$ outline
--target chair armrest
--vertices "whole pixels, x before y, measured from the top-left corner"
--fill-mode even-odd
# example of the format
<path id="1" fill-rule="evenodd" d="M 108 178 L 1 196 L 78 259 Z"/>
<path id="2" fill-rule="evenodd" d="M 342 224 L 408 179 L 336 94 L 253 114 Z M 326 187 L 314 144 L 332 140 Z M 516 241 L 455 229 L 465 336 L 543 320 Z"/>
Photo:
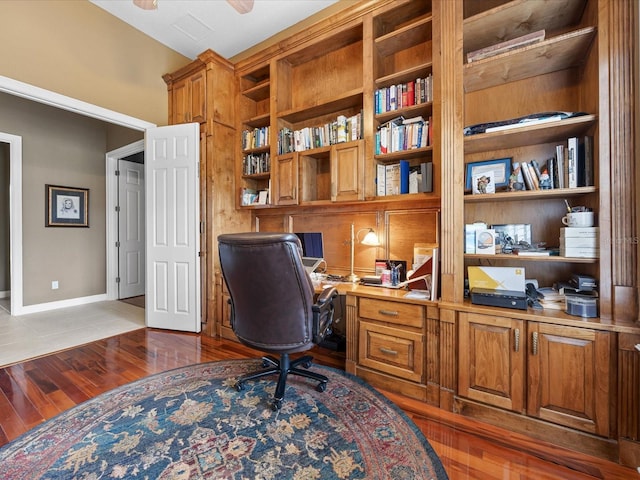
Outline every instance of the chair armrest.
<path id="1" fill-rule="evenodd" d="M 321 343 L 325 336 L 330 333 L 333 320 L 334 308 L 333 300 L 338 296 L 337 290 L 333 287 L 328 287 L 321 292 L 316 299 L 316 303 L 312 306 L 313 316 L 313 342 L 317 344 Z"/>
<path id="2" fill-rule="evenodd" d="M 320 306 L 324 305 L 328 301 L 333 301 L 334 298 L 337 297 L 338 293 L 335 287 L 328 287 L 324 289 L 318 296 L 316 300 L 316 305 Z"/>

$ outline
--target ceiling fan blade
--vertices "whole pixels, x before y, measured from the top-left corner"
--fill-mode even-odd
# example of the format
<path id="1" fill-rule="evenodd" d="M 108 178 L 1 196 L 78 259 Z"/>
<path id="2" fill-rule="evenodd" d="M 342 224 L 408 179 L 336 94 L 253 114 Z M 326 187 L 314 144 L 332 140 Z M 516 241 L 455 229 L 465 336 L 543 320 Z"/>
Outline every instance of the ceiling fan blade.
<path id="1" fill-rule="evenodd" d="M 142 9 L 147 10 L 153 10 L 157 9 L 157 0 L 133 0 L 133 4 Z"/>
<path id="2" fill-rule="evenodd" d="M 245 14 L 250 12 L 253 8 L 254 0 L 227 0 L 228 3 L 237 11 L 241 14 Z"/>

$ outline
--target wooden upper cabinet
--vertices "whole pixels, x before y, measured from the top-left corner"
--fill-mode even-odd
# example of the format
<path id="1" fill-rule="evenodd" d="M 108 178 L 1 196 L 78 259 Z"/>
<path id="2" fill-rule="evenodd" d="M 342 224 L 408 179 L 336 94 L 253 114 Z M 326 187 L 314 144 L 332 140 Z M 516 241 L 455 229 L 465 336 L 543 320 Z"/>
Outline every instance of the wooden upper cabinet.
<path id="1" fill-rule="evenodd" d="M 236 90 L 233 64 L 211 50 L 207 50 L 202 53 L 192 62 L 175 72 L 165 74 L 163 78 L 167 84 L 169 93 L 169 123 L 174 124 L 195 122 L 204 123 L 210 120 L 235 128 L 235 94 Z"/>
<path id="2" fill-rule="evenodd" d="M 364 171 L 364 149 L 363 140 L 355 142 L 350 142 L 346 144 L 338 144 L 333 146 L 332 159 L 332 201 L 364 200 L 364 183 L 363 179 Z"/>
<path id="3" fill-rule="evenodd" d="M 273 167 L 272 184 L 273 203 L 277 205 L 296 205 L 298 202 L 298 155 L 296 152 L 276 157 Z"/>
<path id="4" fill-rule="evenodd" d="M 206 72 L 204 69 L 194 74 L 176 81 L 170 85 L 172 101 L 172 108 L 170 114 L 170 123 L 175 124 L 196 122 L 201 123 L 206 122 Z"/>
<path id="5" fill-rule="evenodd" d="M 523 345 L 524 335 L 524 322 L 520 320 L 461 312 L 459 316 L 459 367 L 458 386 L 459 394 L 470 399 L 524 414 L 524 393 L 525 357 Z"/>
<path id="6" fill-rule="evenodd" d="M 611 390 L 609 386 L 613 372 L 611 365 L 612 358 L 611 347 L 613 342 L 611 333 L 582 328 L 578 328 L 534 322 L 529 322 L 528 331 L 530 344 L 528 358 L 528 392 L 527 413 L 531 416 L 605 437 L 609 436 Z"/>

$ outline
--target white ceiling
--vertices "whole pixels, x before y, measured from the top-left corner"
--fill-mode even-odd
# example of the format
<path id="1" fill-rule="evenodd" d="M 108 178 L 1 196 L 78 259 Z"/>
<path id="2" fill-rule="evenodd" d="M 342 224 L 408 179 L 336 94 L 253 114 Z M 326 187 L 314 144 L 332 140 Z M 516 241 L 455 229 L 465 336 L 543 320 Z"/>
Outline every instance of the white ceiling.
<path id="1" fill-rule="evenodd" d="M 135 6 L 131 0 L 89 0 L 94 4 L 172 49 L 191 59 L 209 48 L 224 57 L 229 58 L 255 45 L 338 1 L 339 0 L 255 0 L 254 6 L 251 12 L 241 15 L 224 0 L 157 0 L 158 9 L 154 10 L 144 10 Z"/>

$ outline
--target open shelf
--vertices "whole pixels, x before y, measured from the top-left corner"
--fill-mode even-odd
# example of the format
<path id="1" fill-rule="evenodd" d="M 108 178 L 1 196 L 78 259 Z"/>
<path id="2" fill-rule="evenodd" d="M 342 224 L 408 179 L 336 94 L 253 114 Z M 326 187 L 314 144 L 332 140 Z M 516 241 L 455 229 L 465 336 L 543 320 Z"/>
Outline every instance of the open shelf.
<path id="1" fill-rule="evenodd" d="M 582 29 L 563 34 L 538 43 L 466 64 L 464 68 L 464 87 L 466 92 L 471 92 L 502 84 L 524 79 L 569 68 L 581 64 L 595 36 L 596 31 L 595 27 L 587 27 Z"/>
<path id="2" fill-rule="evenodd" d="M 297 123 L 335 112 L 339 112 L 350 108 L 362 106 L 362 102 L 363 92 L 362 88 L 351 90 L 336 96 L 318 99 L 313 105 L 306 105 L 302 107 L 279 112 L 278 117 L 286 121 L 293 123 Z"/>
<path id="3" fill-rule="evenodd" d="M 398 29 L 392 32 L 375 39 L 375 46 L 381 55 L 386 56 L 430 40 L 432 35 L 432 15 L 429 14 L 407 26 Z"/>
<path id="4" fill-rule="evenodd" d="M 463 24 L 464 46 L 465 53 L 479 49 L 497 43 L 543 29 L 550 31 L 577 24 L 585 8 L 585 0 L 554 0 L 551 6 L 547 0 L 514 0 L 465 19 Z"/>
<path id="5" fill-rule="evenodd" d="M 556 256 L 533 256 L 510 254 L 497 254 L 493 255 L 473 254 L 464 254 L 465 259 L 499 260 L 504 260 L 528 262 L 568 263 L 594 264 L 598 262 L 599 258 L 568 257 Z"/>
<path id="6" fill-rule="evenodd" d="M 464 199 L 465 203 L 475 203 L 499 201 L 518 201 L 534 199 L 553 198 L 562 198 L 578 196 L 597 192 L 597 187 L 590 186 L 588 187 L 568 188 L 530 191 L 532 190 L 505 192 L 497 192 L 493 194 L 476 195 L 470 194 L 465 195 Z"/>
<path id="7" fill-rule="evenodd" d="M 535 125 L 524 125 L 520 127 L 499 131 L 466 136 L 464 142 L 465 154 L 476 153 L 480 152 L 547 143 L 574 136 L 578 136 L 586 132 L 596 121 L 596 115 L 590 114 L 557 121 L 542 123 Z"/>

